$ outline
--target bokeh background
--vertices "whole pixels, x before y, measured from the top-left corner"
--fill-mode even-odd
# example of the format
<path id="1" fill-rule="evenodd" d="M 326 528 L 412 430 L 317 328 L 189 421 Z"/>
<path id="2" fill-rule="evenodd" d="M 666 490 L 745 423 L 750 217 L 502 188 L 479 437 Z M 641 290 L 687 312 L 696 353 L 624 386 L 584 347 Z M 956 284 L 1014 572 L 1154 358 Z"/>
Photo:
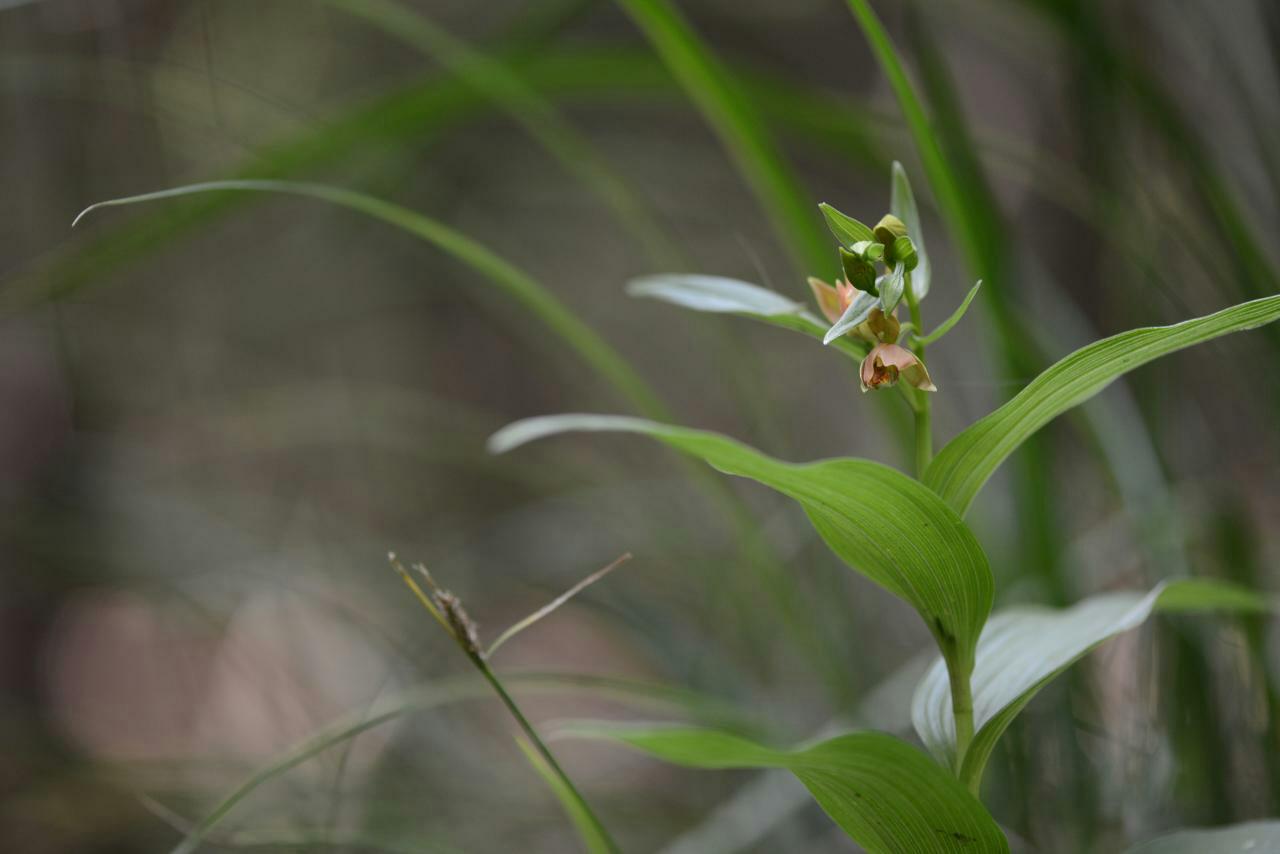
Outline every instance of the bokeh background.
<path id="1" fill-rule="evenodd" d="M 930 353 L 940 442 L 1008 397 L 1053 360 L 1097 336 L 1178 320 L 1278 290 L 1280 257 L 1280 7 L 1269 0 L 952 0 L 875 3 L 927 103 L 966 212 L 940 214 L 893 95 L 847 8 L 839 1 L 587 0 L 4 0 L 0 9 L 0 836 L 11 852 L 165 851 L 227 794 L 329 724 L 403 711 L 266 781 L 237 804 L 208 836 L 207 850 L 562 852 L 577 845 L 559 806 L 514 745 L 510 720 L 387 566 L 387 551 L 424 562 L 465 601 L 486 639 L 624 551 L 635 559 L 494 657 L 534 721 L 597 717 L 716 721 L 783 743 L 854 723 L 899 731 L 929 637 L 910 609 L 839 564 L 791 504 L 755 486 L 724 482 L 640 439 L 577 435 L 490 457 L 485 438 L 511 419 L 556 411 L 648 412 L 731 434 L 787 459 L 856 454 L 908 468 L 904 413 L 897 395 L 861 395 L 847 362 L 809 339 L 735 318 L 697 315 L 623 294 L 629 277 L 668 269 L 731 275 L 804 299 L 806 274 L 834 275 L 837 255 L 815 205 L 822 200 L 871 222 L 888 208 L 889 162 L 901 159 L 914 180 L 936 273 L 926 316 L 940 322 L 979 276 L 987 285 L 964 323 Z M 1197 573 L 1276 590 L 1280 557 L 1280 328 L 1220 340 L 1143 368 L 1021 449 L 982 494 L 970 516 L 997 572 L 998 603 L 1066 604 L 1091 593 Z M 1021 847 L 1044 852 L 1109 851 L 1173 827 L 1254 819 L 1280 811 L 1276 627 L 1247 619 L 1162 619 L 1107 646 L 1039 697 L 1006 737 L 987 776 L 986 801 Z M 627 851 L 856 851 L 788 777 L 675 770 L 610 747 L 562 742 L 553 746 Z M 293 178 L 357 189 L 429 216 L 503 257 L 573 316 L 557 324 L 491 277 L 403 229 L 316 200 L 228 193 L 101 211 L 71 231 L 74 214 L 101 199 L 226 177 Z M 621 389 L 604 349 L 635 374 Z"/>

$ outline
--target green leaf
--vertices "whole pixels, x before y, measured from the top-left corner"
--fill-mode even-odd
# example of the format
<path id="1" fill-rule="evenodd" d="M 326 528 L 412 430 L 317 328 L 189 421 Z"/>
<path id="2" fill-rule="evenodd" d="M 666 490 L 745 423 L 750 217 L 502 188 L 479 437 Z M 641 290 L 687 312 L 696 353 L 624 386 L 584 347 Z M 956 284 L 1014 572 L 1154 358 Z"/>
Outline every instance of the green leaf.
<path id="1" fill-rule="evenodd" d="M 1030 606 L 1013 607 L 993 615 L 982 632 L 971 681 L 976 733 L 964 758 L 960 778 L 976 783 L 997 740 L 1014 718 L 1042 687 L 1103 641 L 1141 625 L 1154 610 L 1183 613 L 1213 611 L 1264 612 L 1273 608 L 1273 603 L 1265 597 L 1234 585 L 1208 579 L 1182 579 L 1159 585 L 1149 593 L 1119 592 L 1097 595 L 1064 610 Z M 946 663 L 937 660 L 918 686 L 912 705 L 913 723 L 923 742 L 942 762 L 954 763 L 955 740 Z"/>
<path id="2" fill-rule="evenodd" d="M 841 265 L 846 282 L 858 290 L 870 292 L 878 295 L 876 266 L 861 254 L 849 251 L 842 246 L 839 250 Z M 881 244 L 870 244 L 863 242 L 858 246 L 881 246 Z"/>
<path id="3" fill-rule="evenodd" d="M 882 308 L 886 315 L 890 313 L 896 308 L 904 293 L 906 270 L 906 263 L 899 262 L 882 278 L 879 284 Z"/>
<path id="4" fill-rule="evenodd" d="M 410 45 L 440 63 L 473 89 L 512 117 L 574 177 L 597 195 L 644 245 L 653 257 L 669 261 L 679 254 L 641 197 L 609 166 L 605 158 L 519 73 L 501 60 L 478 51 L 437 24 L 420 10 L 397 0 L 321 0 L 327 4 L 374 26 L 391 38 Z"/>
<path id="5" fill-rule="evenodd" d="M 773 139 L 769 129 L 736 80 L 702 40 L 676 5 L 666 0 L 619 0 L 619 5 L 640 28 L 671 73 L 708 122 L 747 181 L 799 269 L 816 270 L 829 255 L 821 230 L 813 220 L 810 196 Z"/>
<path id="6" fill-rule="evenodd" d="M 867 320 L 871 312 L 881 304 L 880 298 L 871 293 L 863 291 L 859 293 L 834 325 L 829 328 L 823 337 L 823 344 L 829 344 L 836 341 L 842 340 L 845 334 Z"/>
<path id="7" fill-rule="evenodd" d="M 906 172 L 901 163 L 895 160 L 892 165 L 891 196 L 890 211 L 907 226 L 908 233 L 914 244 L 918 258 L 917 266 L 912 270 L 911 281 L 912 290 L 917 301 L 923 300 L 928 293 L 931 281 L 931 267 L 925 246 L 920 218 L 913 192 Z"/>
<path id="8" fill-rule="evenodd" d="M 825 323 L 807 311 L 803 306 L 762 287 L 730 278 L 692 274 L 662 274 L 634 279 L 626 286 L 630 296 L 652 298 L 697 311 L 716 313 L 733 313 L 801 333 L 823 341 L 828 331 Z M 866 354 L 868 347 L 847 337 L 837 342 L 837 347 L 850 357 L 860 361 Z"/>
<path id="9" fill-rule="evenodd" d="M 730 278 L 696 274 L 663 274 L 638 278 L 628 283 L 626 290 L 631 296 L 655 298 L 696 311 L 746 314 L 766 317 L 779 314 L 798 314 L 804 311 L 803 305 L 765 288 Z"/>
<path id="10" fill-rule="evenodd" d="M 871 854 L 967 852 L 973 854 L 1010 851 L 1007 839 L 982 804 L 951 776 L 919 750 L 885 733 L 854 732 L 799 750 L 776 750 L 720 731 L 674 727 L 607 724 L 577 724 L 561 730 L 566 735 L 620 742 L 669 762 L 699 769 L 781 768 L 789 769 L 808 789 L 825 811 L 848 835 Z"/>
<path id="11" fill-rule="evenodd" d="M 527 760 L 555 796 L 575 827 L 587 851 L 591 854 L 612 854 L 616 850 L 610 839 L 604 835 L 597 821 L 584 807 L 582 803 L 566 785 L 564 779 L 554 771 L 543 756 L 524 737 L 516 737 L 516 743 Z"/>
<path id="12" fill-rule="evenodd" d="M 875 242 L 875 235 L 871 228 L 859 221 L 841 212 L 829 204 L 824 202 L 818 205 L 825 218 L 830 231 L 845 248 L 852 250 L 857 243 L 864 241 Z"/>
<path id="13" fill-rule="evenodd" d="M 920 335 L 915 338 L 915 342 L 920 345 L 929 345 L 939 340 L 944 336 L 962 319 L 971 303 L 976 296 L 983 282 L 979 279 L 970 290 L 958 308 L 941 324 L 932 332 L 927 335 Z"/>
<path id="14" fill-rule="evenodd" d="M 1280 854 L 1280 821 L 1256 821 L 1220 828 L 1183 830 L 1153 839 L 1129 849 L 1127 854 Z"/>
<path id="15" fill-rule="evenodd" d="M 962 515 L 991 474 L 1023 441 L 1051 419 L 1095 395 L 1121 375 L 1156 358 L 1229 333 L 1256 328 L 1280 318 L 1280 295 L 1246 302 L 1218 312 L 1170 326 L 1135 329 L 1095 342 L 1065 357 L 1038 376 L 1015 397 L 956 436 L 939 453 L 926 472 L 923 480 Z"/>
<path id="16" fill-rule="evenodd" d="M 507 426 L 490 438 L 489 448 L 499 454 L 536 439 L 570 431 L 618 431 L 645 434 L 703 460 L 724 473 L 753 479 L 799 501 L 819 534 L 839 557 L 876 583 L 915 606 L 932 632 L 949 663 L 966 673 L 971 669 L 976 640 L 992 604 L 993 582 L 987 560 L 979 544 L 962 520 L 921 483 L 878 463 L 848 457 L 799 465 L 778 461 L 736 441 L 717 434 L 621 416 L 570 414 L 527 419 Z"/>
<path id="17" fill-rule="evenodd" d="M 540 283 L 478 242 L 439 222 L 407 208 L 368 195 L 338 187 L 302 182 L 267 180 L 227 180 L 201 183 L 99 202 L 83 210 L 73 221 L 73 227 L 89 214 L 101 208 L 130 205 L 205 193 L 262 192 L 308 197 L 344 207 L 389 224 L 431 244 L 471 268 L 518 303 L 572 349 L 582 361 L 632 403 L 640 413 L 663 418 L 666 410 L 656 394 L 623 357 Z"/>
<path id="18" fill-rule="evenodd" d="M 368 731 L 403 716 L 461 702 L 492 701 L 492 686 L 478 675 L 437 678 L 429 686 L 381 698 L 371 706 L 363 706 L 320 728 L 255 771 L 222 799 L 203 817 L 192 825 L 171 854 L 189 854 L 197 849 L 214 828 L 245 799 L 260 787 L 315 757 Z M 517 673 L 504 676 L 506 684 L 520 687 L 521 692 L 553 693 L 584 692 L 613 699 L 628 699 L 654 703 L 665 711 L 682 710 L 686 713 L 716 719 L 718 725 L 738 726 L 736 709 L 724 709 L 718 702 L 686 690 L 624 679 L 586 675 Z"/>

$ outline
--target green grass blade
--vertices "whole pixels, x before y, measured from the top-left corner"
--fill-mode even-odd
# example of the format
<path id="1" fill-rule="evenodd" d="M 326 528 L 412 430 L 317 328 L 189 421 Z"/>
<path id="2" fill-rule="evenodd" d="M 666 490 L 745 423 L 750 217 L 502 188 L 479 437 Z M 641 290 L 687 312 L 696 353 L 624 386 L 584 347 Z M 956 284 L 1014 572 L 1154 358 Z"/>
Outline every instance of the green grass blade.
<path id="1" fill-rule="evenodd" d="M 978 542 L 959 517 L 922 484 L 896 471 L 872 461 L 848 458 L 804 464 L 784 463 L 718 434 L 619 416 L 571 414 L 527 419 L 505 427 L 490 439 L 490 448 L 499 454 L 541 437 L 574 431 L 619 431 L 647 435 L 685 453 L 698 457 L 722 472 L 755 480 L 799 502 L 828 546 L 851 567 L 914 606 L 925 621 L 954 671 L 967 675 L 972 666 L 974 646 L 992 603 L 993 583 L 987 560 Z"/>
<path id="2" fill-rule="evenodd" d="M 1024 441 L 1054 417 L 1094 396 L 1121 375 L 1161 356 L 1231 333 L 1255 328 L 1280 319 L 1280 296 L 1272 296 L 1237 305 L 1210 315 L 1169 326 L 1134 329 L 1094 343 L 1072 353 L 1043 372 L 1010 401 L 961 432 L 942 449 L 926 471 L 924 481 L 962 515 L 995 469 Z"/>
<path id="3" fill-rule="evenodd" d="M 767 128 L 755 108 L 718 59 L 707 48 L 677 9 L 666 0 L 618 0 L 619 4 L 641 28 L 670 71 L 718 135 L 774 225 L 798 270 L 828 274 L 834 271 L 834 254 L 814 216 L 812 201 L 773 142 Z"/>
<path id="4" fill-rule="evenodd" d="M 962 244 L 972 266 L 981 267 L 981 259 L 975 251 L 976 241 L 967 224 L 969 220 L 961 191 L 951 172 L 923 107 L 887 33 L 867 0 L 846 0 L 865 36 L 897 99 L 917 147 L 927 177 L 941 211 L 953 227 L 961 230 Z"/>
<path id="5" fill-rule="evenodd" d="M 777 750 L 716 730 L 620 724 L 575 724 L 563 729 L 565 735 L 619 742 L 674 764 L 701 769 L 786 768 L 796 775 L 831 818 L 869 854 L 961 854 L 995 854 L 1009 851 L 1007 839 L 985 808 L 951 776 L 919 750 L 885 733 L 853 732 L 798 750 Z"/>
<path id="6" fill-rule="evenodd" d="M 489 697 L 488 685 L 476 677 L 463 680 L 444 681 L 429 690 L 406 696 L 364 714 L 343 718 L 324 728 L 256 771 L 227 795 L 189 831 L 184 839 L 172 850 L 172 854 L 189 854 L 197 849 L 208 834 L 241 802 L 260 786 L 333 747 L 407 713 L 426 710 L 461 701 Z"/>
<path id="7" fill-rule="evenodd" d="M 565 785 L 563 778 L 555 773 L 541 754 L 525 738 L 517 738 L 516 742 L 524 756 L 555 796 L 575 827 L 587 851 L 591 854 L 613 854 L 616 850 L 610 839 L 602 834 L 599 824 L 592 815 L 584 810 L 581 801 Z"/>
<path id="8" fill-rule="evenodd" d="M 468 46 L 419 11 L 394 0 L 320 0 L 329 5 L 372 24 L 390 36 L 411 45 L 443 64 L 474 90 L 514 118 L 535 139 L 570 173 L 595 193 L 638 238 L 656 261 L 667 266 L 678 262 L 680 256 L 647 207 L 581 134 L 562 118 L 554 106 L 505 63 Z"/>
<path id="9" fill-rule="evenodd" d="M 201 193 L 229 191 L 273 192 L 314 198 L 354 210 L 397 227 L 429 242 L 473 269 L 514 299 L 569 346 L 594 371 L 643 413 L 662 418 L 665 408 L 656 395 L 620 355 L 539 283 L 477 242 L 442 224 L 407 208 L 346 189 L 307 183 L 278 181 L 231 180 L 204 183 L 96 203 L 81 213 L 75 221 L 100 208 L 161 200 Z"/>
<path id="10" fill-rule="evenodd" d="M 317 731 L 254 772 L 219 801 L 190 831 L 185 839 L 173 850 L 173 854 L 190 854 L 226 816 L 261 786 L 324 752 L 383 724 L 409 714 L 461 702 L 490 700 L 493 696 L 491 686 L 480 676 L 435 679 L 431 687 L 402 693 L 380 701 L 370 710 L 344 716 Z M 741 719 L 733 708 L 724 708 L 721 703 L 683 689 L 607 677 L 526 673 L 504 676 L 506 682 L 528 692 L 553 693 L 585 692 L 610 697 L 655 703 L 664 710 L 682 709 L 702 717 L 720 718 L 737 725 Z"/>
<path id="11" fill-rule="evenodd" d="M 1149 593 L 1120 592 L 1097 595 L 1065 610 L 1021 606 L 994 614 L 981 635 L 972 681 L 976 733 L 965 756 L 960 778 L 978 785 L 984 766 L 1001 734 L 1041 688 L 1099 644 L 1144 623 L 1153 612 L 1192 613 L 1219 611 L 1251 614 L 1275 611 L 1276 603 L 1266 597 L 1232 584 L 1208 579 L 1182 579 L 1160 585 Z M 941 761 L 950 762 L 954 759 L 955 737 L 951 716 L 949 687 L 945 663 L 938 660 L 919 685 L 912 703 L 912 720 L 922 740 Z"/>

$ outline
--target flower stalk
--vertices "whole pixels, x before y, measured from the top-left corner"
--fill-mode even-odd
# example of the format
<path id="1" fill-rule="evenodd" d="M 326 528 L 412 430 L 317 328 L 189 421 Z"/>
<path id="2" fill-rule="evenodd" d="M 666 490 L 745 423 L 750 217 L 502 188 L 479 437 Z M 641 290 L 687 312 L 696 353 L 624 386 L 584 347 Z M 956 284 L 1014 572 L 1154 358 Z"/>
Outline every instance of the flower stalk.
<path id="1" fill-rule="evenodd" d="M 917 476 L 922 478 L 932 459 L 931 408 L 930 394 L 917 392 L 914 410 L 915 444 L 915 459 Z M 906 275 L 905 296 L 908 306 L 912 326 L 916 329 L 923 329 L 919 302 L 913 290 L 910 271 Z M 915 354 L 922 364 L 927 366 L 925 359 L 925 345 L 917 340 L 915 348 Z"/>

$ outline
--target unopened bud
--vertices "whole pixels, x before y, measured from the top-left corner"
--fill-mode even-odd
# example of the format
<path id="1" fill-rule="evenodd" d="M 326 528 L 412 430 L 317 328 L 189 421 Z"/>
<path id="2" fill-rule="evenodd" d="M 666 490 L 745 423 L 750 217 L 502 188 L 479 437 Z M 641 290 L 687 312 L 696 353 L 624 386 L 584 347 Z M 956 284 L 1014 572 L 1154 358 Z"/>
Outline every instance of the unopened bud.
<path id="1" fill-rule="evenodd" d="M 877 241 L 887 248 L 892 247 L 896 239 L 907 235 L 906 225 L 897 217 L 892 214 L 886 214 L 877 224 L 874 229 L 874 234 Z"/>
<path id="2" fill-rule="evenodd" d="M 878 295 L 876 288 L 876 270 L 873 263 L 841 247 L 840 252 L 842 266 L 847 282 L 857 290 L 870 292 Z"/>
<path id="3" fill-rule="evenodd" d="M 897 237 L 892 246 L 891 255 L 893 263 L 903 263 L 908 271 L 914 270 L 918 263 L 918 255 L 915 245 L 908 236 Z"/>

